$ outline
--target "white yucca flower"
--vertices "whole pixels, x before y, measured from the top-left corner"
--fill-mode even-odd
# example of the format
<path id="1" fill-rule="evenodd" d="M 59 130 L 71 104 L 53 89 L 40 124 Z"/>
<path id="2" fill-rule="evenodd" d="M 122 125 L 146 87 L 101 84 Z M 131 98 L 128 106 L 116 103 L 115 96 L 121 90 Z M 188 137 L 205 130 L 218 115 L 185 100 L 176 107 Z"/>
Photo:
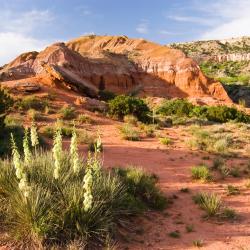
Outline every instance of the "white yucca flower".
<path id="1" fill-rule="evenodd" d="M 22 178 L 19 183 L 19 188 L 22 192 L 25 197 L 27 198 L 29 196 L 30 190 L 30 185 L 29 187 L 28 182 L 25 174 L 23 174 Z"/>
<path id="2" fill-rule="evenodd" d="M 21 157 L 19 153 L 16 145 L 15 140 L 12 133 L 11 132 L 11 137 L 12 151 L 13 163 L 16 171 L 16 175 L 18 179 L 21 179 L 23 174 L 23 167 L 21 161 Z"/>
<path id="3" fill-rule="evenodd" d="M 30 150 L 29 145 L 28 133 L 29 133 L 27 128 L 26 127 L 24 136 L 23 141 L 24 157 L 24 162 L 27 166 L 28 165 L 31 163 L 32 159 L 32 155 Z"/>
<path id="4" fill-rule="evenodd" d="M 63 153 L 62 144 L 62 140 L 61 129 L 57 129 L 54 139 L 53 145 L 54 143 L 54 145 L 52 150 L 55 163 L 54 176 L 55 179 L 58 179 L 59 177 L 59 172 L 61 164 L 61 161 Z"/>
<path id="5" fill-rule="evenodd" d="M 39 140 L 37 131 L 37 127 L 35 125 L 33 121 L 30 129 L 31 137 L 31 143 L 32 147 L 37 147 L 35 146 L 39 145 Z"/>
<path id="6" fill-rule="evenodd" d="M 19 180 L 19 185 L 18 183 L 19 188 L 22 192 L 25 197 L 28 197 L 30 190 L 30 188 L 27 181 L 26 175 L 25 175 L 23 166 L 21 161 L 21 157 L 18 151 L 14 138 L 12 132 L 11 134 L 12 152 L 14 166 L 16 171 L 16 175 Z"/>
<path id="7" fill-rule="evenodd" d="M 95 146 L 95 151 L 96 153 L 100 153 L 102 150 L 102 141 L 100 135 L 99 135 L 96 141 Z"/>
<path id="8" fill-rule="evenodd" d="M 92 190 L 93 177 L 92 176 L 92 169 L 89 167 L 87 167 L 85 176 L 84 177 L 84 183 L 83 187 L 85 191 L 84 195 L 84 199 L 83 206 L 84 204 L 84 209 L 86 212 L 90 209 L 91 209 L 93 201 Z"/>
<path id="9" fill-rule="evenodd" d="M 79 171 L 81 163 L 79 158 L 78 151 L 77 135 L 75 129 L 72 134 L 70 148 L 70 152 L 72 164 L 74 172 L 75 173 Z"/>

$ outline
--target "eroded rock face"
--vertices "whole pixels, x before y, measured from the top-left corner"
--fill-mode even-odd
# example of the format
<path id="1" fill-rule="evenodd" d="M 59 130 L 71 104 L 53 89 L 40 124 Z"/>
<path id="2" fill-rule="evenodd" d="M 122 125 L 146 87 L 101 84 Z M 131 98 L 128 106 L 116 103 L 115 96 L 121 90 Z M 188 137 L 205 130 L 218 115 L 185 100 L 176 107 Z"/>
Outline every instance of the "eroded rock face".
<path id="1" fill-rule="evenodd" d="M 44 75 L 51 78 L 55 84 L 62 84 L 76 91 L 80 91 L 85 94 L 93 97 L 97 95 L 100 90 L 108 90 L 119 94 L 126 93 L 135 92 L 142 96 L 175 97 L 211 97 L 217 100 L 230 102 L 230 98 L 227 95 L 221 84 L 205 77 L 196 63 L 179 50 L 160 45 L 140 39 L 130 39 L 124 36 L 86 36 L 67 42 L 69 43 L 57 43 L 50 46 L 40 53 L 27 53 L 22 55 L 6 66 L 0 72 L 0 81 L 14 80 L 33 76 Z"/>

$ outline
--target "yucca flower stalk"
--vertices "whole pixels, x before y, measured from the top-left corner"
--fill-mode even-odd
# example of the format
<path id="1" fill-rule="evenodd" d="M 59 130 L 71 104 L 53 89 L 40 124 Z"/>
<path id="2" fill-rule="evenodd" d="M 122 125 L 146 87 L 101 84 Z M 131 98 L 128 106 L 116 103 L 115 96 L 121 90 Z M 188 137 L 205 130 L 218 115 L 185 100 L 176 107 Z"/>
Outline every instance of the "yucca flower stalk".
<path id="1" fill-rule="evenodd" d="M 27 128 L 25 128 L 25 132 L 23 140 L 24 157 L 24 162 L 26 166 L 30 164 L 32 160 L 32 156 L 29 146 L 29 132 Z"/>
<path id="2" fill-rule="evenodd" d="M 37 128 L 34 122 L 32 122 L 30 130 L 31 136 L 31 143 L 32 147 L 36 148 L 39 144 L 39 139 L 38 137 Z"/>
<path id="3" fill-rule="evenodd" d="M 23 172 L 23 168 L 21 160 L 21 157 L 18 151 L 18 148 L 17 148 L 13 134 L 11 132 L 11 137 L 12 153 L 12 158 L 15 169 L 16 177 L 20 180 L 22 178 Z"/>
<path id="4" fill-rule="evenodd" d="M 25 197 L 27 198 L 29 194 L 30 188 L 28 184 L 28 183 L 21 160 L 21 157 L 18 151 L 13 134 L 11 132 L 12 153 L 14 166 L 16 171 L 16 175 L 19 180 L 19 185 L 18 183 L 19 188 L 22 192 Z"/>
<path id="5" fill-rule="evenodd" d="M 25 197 L 27 198 L 29 195 L 30 190 L 30 186 L 28 184 L 27 178 L 25 174 L 23 174 L 22 178 L 19 183 L 19 188 L 22 192 Z"/>
<path id="6" fill-rule="evenodd" d="M 59 127 L 56 132 L 54 137 L 54 141 L 53 143 L 54 145 L 52 150 L 54 159 L 55 160 L 54 177 L 56 179 L 60 178 L 59 177 L 59 173 L 61 165 L 62 155 L 63 155 L 62 142 L 62 137 L 61 130 Z"/>
<path id="7" fill-rule="evenodd" d="M 81 163 L 79 157 L 78 151 L 77 134 L 75 130 L 76 129 L 74 129 L 72 134 L 70 148 L 71 161 L 72 163 L 74 173 L 77 173 L 79 170 L 81 166 L 80 167 Z"/>
<path id="8" fill-rule="evenodd" d="M 92 190 L 93 177 L 92 176 L 92 171 L 91 167 L 87 166 L 86 171 L 84 178 L 84 183 L 83 187 L 85 191 L 84 196 L 84 201 L 83 203 L 85 212 L 89 211 L 89 209 L 91 209 L 93 201 Z"/>

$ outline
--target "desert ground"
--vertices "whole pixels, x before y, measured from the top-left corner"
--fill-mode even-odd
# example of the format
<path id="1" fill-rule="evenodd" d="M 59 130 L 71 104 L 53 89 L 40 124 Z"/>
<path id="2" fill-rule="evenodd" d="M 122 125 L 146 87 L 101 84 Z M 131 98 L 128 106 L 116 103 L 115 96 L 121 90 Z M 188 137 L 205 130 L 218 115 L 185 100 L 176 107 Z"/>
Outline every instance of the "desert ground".
<path id="1" fill-rule="evenodd" d="M 151 137 L 142 136 L 140 141 L 128 141 L 121 138 L 119 127 L 124 123 L 107 117 L 100 113 L 89 111 L 74 104 L 77 94 L 58 88 L 56 98 L 51 104 L 56 109 L 66 104 L 75 107 L 78 114 L 84 114 L 91 119 L 91 123 L 77 125 L 77 129 L 83 129 L 89 133 L 95 134 L 100 133 L 103 146 L 102 158 L 105 168 L 135 166 L 142 168 L 146 171 L 155 174 L 159 177 L 158 185 L 170 202 L 167 208 L 162 212 L 148 211 L 143 215 L 131 221 L 131 229 L 123 233 L 116 245 L 117 249 L 147 249 L 151 250 L 162 249 L 174 249 L 178 250 L 187 249 L 196 249 L 200 247 L 211 250 L 228 249 L 250 249 L 250 190 L 246 185 L 248 180 L 249 156 L 247 141 L 249 142 L 249 125 L 245 131 L 245 137 L 236 154 L 224 158 L 228 168 L 237 168 L 241 173 L 235 177 L 230 175 L 223 179 L 219 175 L 216 170 L 211 170 L 214 180 L 207 182 L 193 180 L 191 174 L 191 168 L 203 164 L 211 168 L 214 160 L 219 155 L 202 150 L 192 149 L 186 143 L 191 136 L 188 131 L 189 125 L 177 125 L 167 128 L 161 128 L 154 132 L 158 135 Z M 204 218 L 204 211 L 193 201 L 192 196 L 199 192 L 205 192 L 214 193 L 220 196 L 224 205 L 235 210 L 236 217 L 230 220 L 220 220 L 216 218 Z M 36 123 L 40 132 L 44 126 L 53 126 L 57 119 L 56 114 L 49 114 L 43 119 L 39 119 Z M 226 189 L 229 184 L 239 188 L 239 193 L 235 195 L 228 195 Z M 223 127 L 227 129 L 225 124 L 215 124 L 211 125 L 204 125 L 204 129 L 211 130 Z M 4 240 L 5 233 L 2 232 L 1 250 L 10 250 L 13 246 L 9 246 Z M 168 145 L 162 145 L 159 140 L 159 136 L 168 137 L 172 142 Z M 82 155 L 87 156 L 87 145 L 81 144 L 79 148 Z M 233 125 L 229 129 L 234 136 L 240 140 L 238 132 Z M 25 126 L 31 124 L 25 113 L 22 118 Z M 66 138 L 64 142 L 64 147 L 69 148 L 70 139 Z M 171 236 L 171 232 L 178 231 L 178 237 Z M 52 140 L 45 137 L 46 142 L 51 146 Z M 40 95 L 50 91 L 46 87 Z M 66 120 L 65 124 L 71 122 Z"/>

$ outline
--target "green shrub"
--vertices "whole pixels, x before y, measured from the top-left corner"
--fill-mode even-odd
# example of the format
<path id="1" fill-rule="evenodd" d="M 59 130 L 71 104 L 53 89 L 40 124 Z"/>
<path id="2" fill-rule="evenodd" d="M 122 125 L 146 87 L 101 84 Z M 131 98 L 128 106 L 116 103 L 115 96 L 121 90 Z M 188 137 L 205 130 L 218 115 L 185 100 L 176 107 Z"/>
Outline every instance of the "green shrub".
<path id="1" fill-rule="evenodd" d="M 20 100 L 16 103 L 17 107 L 21 109 L 26 110 L 32 109 L 40 111 L 44 111 L 45 107 L 49 105 L 48 104 L 47 101 L 35 96 L 27 96 Z"/>
<path id="2" fill-rule="evenodd" d="M 0 89 L 0 128 L 1 130 L 4 126 L 4 122 L 6 115 L 10 108 L 13 104 L 13 102 L 12 98 L 8 95 L 6 91 L 1 88 Z"/>
<path id="3" fill-rule="evenodd" d="M 206 181 L 210 181 L 212 178 L 210 171 L 208 167 L 204 165 L 202 165 L 198 166 L 192 167 L 191 171 L 192 175 L 192 178 L 196 180 L 200 180 L 206 182 Z"/>
<path id="4" fill-rule="evenodd" d="M 133 141 L 139 141 L 140 139 L 140 135 L 137 129 L 136 129 L 132 126 L 128 124 L 125 124 L 123 125 L 119 128 L 120 130 L 121 135 L 123 139 Z"/>
<path id="5" fill-rule="evenodd" d="M 104 90 L 100 91 L 99 92 L 99 96 L 100 100 L 107 101 L 109 101 L 115 98 L 116 96 L 116 94 L 110 91 Z"/>
<path id="6" fill-rule="evenodd" d="M 157 110 L 157 113 L 164 115 L 170 115 L 185 116 L 189 116 L 190 113 L 194 107 L 194 105 L 183 99 L 175 99 L 171 100 L 165 100 Z"/>
<path id="7" fill-rule="evenodd" d="M 201 193 L 197 193 L 193 198 L 195 203 L 198 204 L 206 213 L 208 217 L 218 215 L 219 212 L 221 208 L 222 202 L 221 204 L 221 199 L 215 194 Z"/>
<path id="8" fill-rule="evenodd" d="M 59 112 L 60 118 L 64 120 L 68 120 L 73 119 L 76 117 L 76 113 L 75 108 L 68 106 L 64 106 L 66 107 L 62 107 Z"/>
<path id="9" fill-rule="evenodd" d="M 157 110 L 157 113 L 162 115 L 169 116 L 174 116 L 181 117 L 182 121 L 178 121 L 178 124 L 184 124 L 188 121 L 186 117 L 195 117 L 203 119 L 207 119 L 208 121 L 224 123 L 232 120 L 234 121 L 248 123 L 250 122 L 250 115 L 236 109 L 236 108 L 223 105 L 219 106 L 195 106 L 187 101 L 182 99 L 175 99 L 171 100 L 167 100 L 160 105 Z"/>
<path id="10" fill-rule="evenodd" d="M 145 102 L 141 99 L 134 97 L 122 95 L 119 95 L 109 102 L 109 114 L 113 116 L 120 118 L 118 119 L 122 119 L 127 115 L 134 115 L 139 120 L 143 122 L 149 122 L 150 120 L 150 111 L 148 107 Z"/>

